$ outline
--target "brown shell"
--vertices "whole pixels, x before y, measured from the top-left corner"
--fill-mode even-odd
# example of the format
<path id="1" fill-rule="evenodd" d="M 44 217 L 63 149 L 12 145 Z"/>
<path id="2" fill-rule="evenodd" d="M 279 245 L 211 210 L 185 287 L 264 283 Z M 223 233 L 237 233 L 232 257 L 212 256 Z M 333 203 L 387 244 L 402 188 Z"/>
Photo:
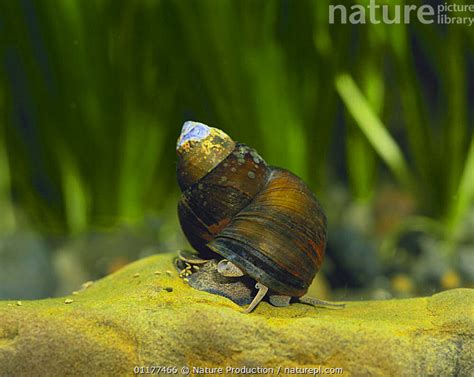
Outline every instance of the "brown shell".
<path id="1" fill-rule="evenodd" d="M 326 218 L 322 209 L 314 195 L 302 180 L 286 170 L 267 166 L 265 162 L 255 151 L 244 144 L 237 144 L 233 152 L 210 172 L 193 185 L 184 190 L 178 206 L 178 214 L 183 231 L 191 244 L 205 258 L 214 258 L 216 252 L 234 263 L 256 280 L 278 293 L 298 297 L 306 292 L 323 260 L 326 240 Z"/>
<path id="2" fill-rule="evenodd" d="M 228 225 L 234 216 L 249 204 L 266 183 L 269 170 L 264 160 L 252 149 L 243 144 L 237 144 L 232 152 L 210 172 L 200 180 L 183 191 L 182 197 L 178 204 L 178 216 L 183 231 L 191 245 L 205 258 L 212 258 L 216 255 L 207 247 L 208 243 Z"/>
<path id="3" fill-rule="evenodd" d="M 190 186 L 197 182 L 201 179 L 213 169 L 234 150 L 236 144 L 229 136 L 219 129 L 214 128 L 210 128 L 210 133 L 207 137 L 200 141 L 190 140 L 178 146 L 178 160 L 177 173 L 178 183 L 182 192 Z M 197 127 L 203 126 L 208 127 L 199 123 Z"/>
<path id="4" fill-rule="evenodd" d="M 326 218 L 317 200 L 301 179 L 286 170 L 271 167 L 271 173 L 265 186 L 251 203 L 234 216 L 231 223 L 226 227 L 209 243 L 208 247 L 234 263 L 255 279 L 278 293 L 298 297 L 306 293 L 323 260 L 326 240 Z"/>

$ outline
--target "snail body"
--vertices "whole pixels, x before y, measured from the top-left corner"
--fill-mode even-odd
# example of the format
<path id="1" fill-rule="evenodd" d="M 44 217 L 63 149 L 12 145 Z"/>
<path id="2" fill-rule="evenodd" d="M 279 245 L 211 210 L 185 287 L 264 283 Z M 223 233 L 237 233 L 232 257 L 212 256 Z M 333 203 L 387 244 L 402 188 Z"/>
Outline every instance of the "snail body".
<path id="1" fill-rule="evenodd" d="M 177 145 L 178 161 L 178 183 L 182 192 L 178 207 L 178 215 L 183 232 L 192 246 L 197 250 L 202 259 L 224 258 L 217 265 L 218 272 L 225 277 L 234 278 L 245 275 L 257 282 L 258 293 L 248 309 L 252 310 L 269 290 L 270 303 L 279 306 L 288 305 L 292 297 L 302 297 L 307 291 L 323 260 L 326 241 L 326 217 L 315 196 L 301 179 L 287 170 L 269 166 L 254 149 L 244 144 L 235 142 L 223 131 L 195 122 L 185 122 Z"/>

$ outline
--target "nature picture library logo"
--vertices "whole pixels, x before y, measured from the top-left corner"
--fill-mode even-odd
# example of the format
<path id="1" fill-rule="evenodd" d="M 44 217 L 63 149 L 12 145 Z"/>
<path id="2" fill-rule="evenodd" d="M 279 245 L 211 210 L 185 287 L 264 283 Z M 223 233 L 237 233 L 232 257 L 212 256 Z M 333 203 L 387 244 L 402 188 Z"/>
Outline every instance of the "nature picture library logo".
<path id="1" fill-rule="evenodd" d="M 474 4 L 460 4 L 452 2 L 446 2 L 436 5 L 422 4 L 424 5 L 402 4 L 389 4 L 374 0 L 370 0 L 367 5 L 355 4 L 350 6 L 341 4 L 333 5 L 329 5 L 329 23 L 333 24 L 337 23 L 344 24 L 348 23 L 353 24 L 364 24 L 368 23 L 375 24 L 409 24 L 413 21 L 417 21 L 424 24 L 464 24 L 470 26 L 474 25 Z"/>

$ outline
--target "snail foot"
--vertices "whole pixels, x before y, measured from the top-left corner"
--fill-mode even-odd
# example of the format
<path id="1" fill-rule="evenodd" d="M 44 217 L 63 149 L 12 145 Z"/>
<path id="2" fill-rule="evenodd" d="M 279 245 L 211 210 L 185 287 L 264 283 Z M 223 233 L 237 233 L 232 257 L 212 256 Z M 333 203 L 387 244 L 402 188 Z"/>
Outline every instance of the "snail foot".
<path id="1" fill-rule="evenodd" d="M 339 304 L 327 301 L 322 300 L 315 298 L 307 296 L 303 296 L 298 298 L 297 297 L 297 302 L 310 305 L 315 306 L 323 307 L 333 309 L 343 309 L 345 306 L 345 304 Z"/>
<path id="2" fill-rule="evenodd" d="M 177 267 L 180 272 L 180 277 L 185 278 L 186 283 L 195 289 L 222 296 L 231 300 L 239 306 L 247 305 L 251 303 L 255 289 L 255 281 L 248 276 L 244 276 L 236 278 L 228 277 L 221 275 L 217 270 L 218 261 L 214 259 L 207 261 L 196 270 L 195 267 L 190 269 L 186 266 L 186 262 L 178 263 L 183 270 L 181 270 Z"/>

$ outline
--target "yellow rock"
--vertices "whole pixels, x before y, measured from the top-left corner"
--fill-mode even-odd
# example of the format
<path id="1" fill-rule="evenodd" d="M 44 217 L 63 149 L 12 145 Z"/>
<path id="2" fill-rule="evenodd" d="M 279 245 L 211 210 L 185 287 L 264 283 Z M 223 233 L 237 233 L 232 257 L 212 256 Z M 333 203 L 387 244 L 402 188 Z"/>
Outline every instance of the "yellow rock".
<path id="1" fill-rule="evenodd" d="M 198 367 L 247 368 L 273 368 L 282 375 L 290 373 L 283 368 L 342 368 L 345 376 L 390 375 L 416 376 L 425 375 L 471 375 L 473 369 L 474 289 L 456 289 L 424 298 L 348 303 L 345 309 L 333 310 L 294 304 L 286 308 L 277 308 L 262 302 L 252 314 L 242 314 L 241 308 L 225 298 L 194 290 L 185 284 L 172 269 L 172 254 L 163 254 L 137 261 L 94 283 L 74 297 L 74 305 L 63 305 L 69 297 L 24 302 L 20 308 L 14 301 L 0 301 L 0 376 L 117 375 L 133 375 L 135 367 L 159 366 L 176 367 L 179 375 L 182 367 L 190 367 L 191 375 L 199 372 Z M 154 271 L 171 271 L 157 276 Z"/>

